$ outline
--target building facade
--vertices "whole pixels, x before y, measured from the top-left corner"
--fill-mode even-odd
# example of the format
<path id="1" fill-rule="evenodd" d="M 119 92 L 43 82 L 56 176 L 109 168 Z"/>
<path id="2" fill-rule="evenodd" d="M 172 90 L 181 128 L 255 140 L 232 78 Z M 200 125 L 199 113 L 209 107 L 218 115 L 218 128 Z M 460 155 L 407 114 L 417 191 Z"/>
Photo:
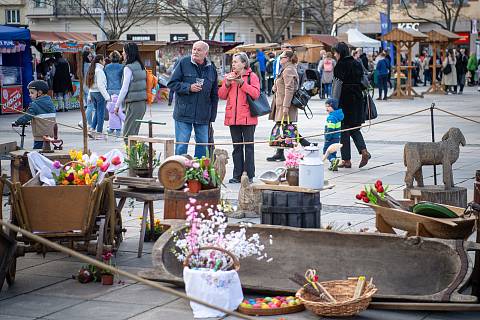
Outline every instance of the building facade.
<path id="1" fill-rule="evenodd" d="M 414 16 L 424 17 L 429 20 L 444 23 L 445 19 L 440 14 L 438 10 L 429 2 L 434 1 L 438 2 L 441 0 L 391 0 L 391 14 L 392 28 L 412 28 L 422 32 L 426 32 L 442 28 L 435 23 L 416 20 L 409 17 L 405 11 L 403 3 L 407 5 L 411 14 Z M 334 18 L 339 17 L 354 6 L 360 3 L 368 2 L 369 6 L 367 10 L 357 12 L 353 12 L 349 14 L 350 21 L 338 28 L 338 33 L 344 32 L 351 28 L 356 28 L 363 33 L 371 37 L 379 37 L 381 32 L 380 19 L 380 12 L 387 13 L 387 0 L 335 0 L 335 5 L 337 9 L 334 13 Z M 463 0 L 464 6 L 461 10 L 455 28 L 455 33 L 462 37 L 456 44 L 467 48 L 473 51 L 477 50 L 475 43 L 478 38 L 478 30 L 472 27 L 476 20 L 480 20 L 480 2 L 477 0 Z M 421 50 L 427 45 L 425 44 L 419 44 L 416 49 Z M 477 32 L 472 35 L 472 29 Z M 450 2 L 453 3 L 458 0 L 454 0 Z"/>
<path id="2" fill-rule="evenodd" d="M 98 40 L 104 40 L 104 36 L 100 28 L 93 23 L 87 18 L 81 15 L 81 9 L 75 3 L 75 1 L 65 0 L 55 0 L 56 6 L 47 5 L 47 0 L 28 0 L 27 7 L 27 13 L 28 23 L 31 30 L 40 31 L 54 30 L 68 32 L 88 32 L 96 35 Z M 198 38 L 186 23 L 177 23 L 165 15 L 159 14 L 154 15 L 134 26 L 120 37 L 121 40 L 150 40 L 165 41 L 194 40 Z M 235 16 L 225 22 L 224 25 L 217 34 L 214 40 L 238 41 L 246 43 L 265 42 L 264 37 L 256 26 L 253 20 L 246 16 Z M 290 23 L 290 25 L 285 32 L 284 38 L 301 34 L 301 22 Z M 102 18 L 98 14 L 98 22 Z M 92 0 L 92 4 L 95 5 L 95 0 Z M 98 8 L 98 12 L 101 12 L 101 8 Z M 223 37 L 223 29 L 225 33 Z"/>
<path id="3" fill-rule="evenodd" d="M 0 0 L 0 25 L 17 26 L 23 26 L 27 24 L 26 17 L 25 19 L 26 13 L 26 0 Z"/>

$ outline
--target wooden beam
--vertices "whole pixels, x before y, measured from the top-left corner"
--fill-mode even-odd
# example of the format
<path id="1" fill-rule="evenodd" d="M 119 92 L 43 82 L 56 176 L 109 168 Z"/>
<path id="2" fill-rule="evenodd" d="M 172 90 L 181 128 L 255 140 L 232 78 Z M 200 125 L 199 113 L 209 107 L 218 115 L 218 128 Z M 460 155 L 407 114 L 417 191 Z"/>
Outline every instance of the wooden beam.
<path id="1" fill-rule="evenodd" d="M 480 311 L 480 304 L 476 303 L 432 303 L 426 302 L 422 303 L 414 302 L 370 302 L 369 309 L 396 310 L 407 310 L 430 311 Z"/>

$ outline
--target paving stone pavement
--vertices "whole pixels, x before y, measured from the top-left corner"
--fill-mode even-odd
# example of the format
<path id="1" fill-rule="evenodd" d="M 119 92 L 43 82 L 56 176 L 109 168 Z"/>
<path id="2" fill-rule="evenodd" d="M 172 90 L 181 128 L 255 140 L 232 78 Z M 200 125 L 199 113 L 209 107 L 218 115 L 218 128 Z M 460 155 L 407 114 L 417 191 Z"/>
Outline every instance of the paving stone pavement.
<path id="1" fill-rule="evenodd" d="M 133 319 L 137 320 L 158 319 L 192 319 L 191 309 L 186 301 L 127 279 L 120 278 L 121 282 L 108 287 L 93 283 L 83 285 L 71 278 L 83 264 L 79 260 L 60 253 L 49 253 L 45 256 L 31 253 L 18 259 L 16 283 L 11 287 L 4 286 L 0 294 L 0 320 L 56 319 Z M 367 228 L 367 232 L 375 231 L 373 210 L 355 204 L 354 196 L 365 184 L 380 179 L 393 188 L 392 194 L 401 199 L 404 186 L 403 144 L 407 141 L 429 141 L 431 137 L 429 112 L 423 113 L 363 129 L 366 142 L 373 159 L 365 168 L 342 169 L 337 172 L 326 172 L 326 177 L 335 187 L 322 193 L 322 225 L 330 224 L 341 230 L 354 231 Z M 437 142 L 449 127 L 456 126 L 463 131 L 468 145 L 461 148 L 460 159 L 453 165 L 455 184 L 468 188 L 469 201 L 473 196 L 473 182 L 475 170 L 480 169 L 480 128 L 478 124 L 448 115 L 435 110 L 435 137 Z M 429 107 L 434 102 L 439 107 L 459 114 L 480 121 L 479 94 L 472 88 L 467 88 L 463 96 L 437 96 L 427 95 L 424 99 L 378 102 L 379 121 L 388 119 Z M 136 256 L 140 229 L 138 219 L 141 215 L 142 204 L 135 202 L 131 210 L 127 205 L 122 214 L 127 233 L 116 258 L 118 268 L 134 273 L 152 267 L 151 256 L 153 243 L 145 243 L 142 259 Z M 368 310 L 351 319 L 372 320 L 413 320 L 480 319 L 480 313 L 414 312 Z M 311 104 L 314 117 L 311 121 L 300 115 L 299 126 L 303 136 L 317 135 L 324 125 L 325 117 L 323 102 L 314 97 Z M 161 137 L 173 137 L 172 108 L 163 103 L 153 105 L 151 112 L 147 112 L 146 119 L 168 122 L 165 127 L 155 127 L 153 135 Z M 1 115 L 0 120 L 0 143 L 20 140 L 9 125 L 17 117 L 13 115 Z M 65 141 L 65 148 L 82 148 L 82 143 L 80 131 L 60 126 L 60 135 Z M 257 175 L 273 166 L 264 159 L 274 151 L 264 145 L 256 145 L 256 165 Z M 217 120 L 214 125 L 216 141 L 230 141 L 229 130 L 223 125 L 224 111 L 224 102 L 222 102 Z M 89 141 L 90 149 L 101 153 L 112 148 L 122 148 L 121 141 L 110 139 L 106 141 Z M 57 122 L 75 126 L 81 117 L 79 111 L 58 114 Z M 256 132 L 256 139 L 261 140 L 267 139 L 272 123 L 262 117 Z M 319 319 L 309 311 L 282 317 L 290 320 Z M 236 201 L 239 186 L 228 184 L 223 192 L 225 197 Z M 433 184 L 433 168 L 423 168 L 427 184 Z M 162 218 L 163 200 L 155 203 L 156 217 Z M 2 172 L 10 172 L 9 164 L 5 159 L 2 163 Z M 227 169 L 227 179 L 230 178 L 233 166 L 230 160 Z M 354 165 L 359 161 L 359 155 L 352 151 Z M 9 209 L 5 206 L 4 218 L 9 219 Z M 322 137 L 314 137 L 312 141 L 323 143 Z M 244 219 L 254 223 L 260 223 L 258 218 Z M 26 147 L 33 143 L 29 135 L 26 140 Z M 261 319 L 278 319 L 281 317 L 262 317 Z M 146 128 L 142 127 L 141 133 L 146 135 Z M 441 181 L 441 168 L 437 179 Z M 230 146 L 221 146 L 230 151 Z"/>

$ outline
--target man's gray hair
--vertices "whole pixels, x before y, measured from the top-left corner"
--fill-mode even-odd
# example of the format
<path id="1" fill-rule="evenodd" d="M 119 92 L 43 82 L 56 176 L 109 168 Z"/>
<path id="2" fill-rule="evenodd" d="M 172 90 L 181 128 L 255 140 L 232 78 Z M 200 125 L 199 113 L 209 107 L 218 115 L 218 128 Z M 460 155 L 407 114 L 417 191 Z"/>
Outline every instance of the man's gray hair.
<path id="1" fill-rule="evenodd" d="M 239 58 L 241 62 L 245 64 L 245 68 L 248 69 L 249 65 L 249 60 L 248 55 L 244 52 L 240 52 L 235 54 L 234 53 L 234 57 L 238 57 Z"/>
<path id="2" fill-rule="evenodd" d="M 206 48 L 207 53 L 209 51 L 209 47 L 208 43 L 207 43 L 203 41 L 199 40 L 200 41 L 196 41 L 193 45 L 198 44 L 202 44 L 203 47 Z"/>

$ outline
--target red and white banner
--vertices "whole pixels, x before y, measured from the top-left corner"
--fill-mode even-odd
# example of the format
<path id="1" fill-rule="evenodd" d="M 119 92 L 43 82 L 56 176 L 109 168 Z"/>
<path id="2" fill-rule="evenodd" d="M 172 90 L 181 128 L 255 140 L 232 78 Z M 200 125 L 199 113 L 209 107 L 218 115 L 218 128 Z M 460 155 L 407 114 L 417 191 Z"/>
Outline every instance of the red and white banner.
<path id="1" fill-rule="evenodd" d="M 23 86 L 5 86 L 1 88 L 1 114 L 10 113 L 16 113 L 23 110 L 22 87 Z"/>

